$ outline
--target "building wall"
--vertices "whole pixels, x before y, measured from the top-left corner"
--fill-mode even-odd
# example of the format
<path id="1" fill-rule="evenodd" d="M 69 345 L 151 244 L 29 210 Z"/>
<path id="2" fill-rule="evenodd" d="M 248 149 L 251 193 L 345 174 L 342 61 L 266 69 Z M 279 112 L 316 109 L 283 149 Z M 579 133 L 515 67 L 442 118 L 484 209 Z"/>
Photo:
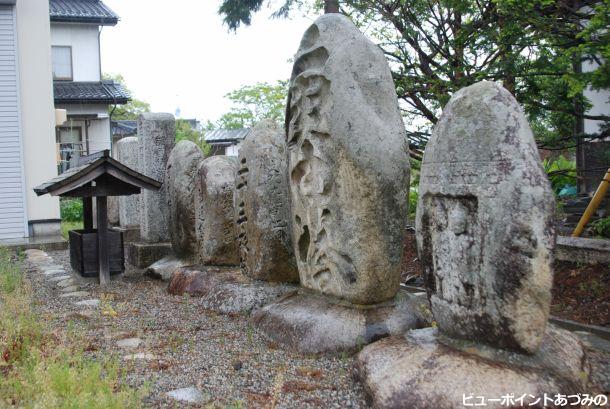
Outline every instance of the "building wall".
<path id="1" fill-rule="evenodd" d="M 610 90 L 593 90 L 589 87 L 582 92 L 592 105 L 591 109 L 586 112 L 589 115 L 608 115 L 610 112 Z M 603 123 L 603 121 L 599 121 L 584 119 L 584 133 L 595 133 L 599 132 L 599 125 Z M 584 61 L 582 67 L 583 72 L 589 72 L 595 70 L 598 66 L 595 62 Z"/>
<path id="2" fill-rule="evenodd" d="M 57 108 L 66 109 L 69 117 L 72 115 L 94 115 L 99 118 L 89 120 L 88 139 L 89 137 L 89 154 L 94 153 L 106 149 L 111 149 L 110 122 L 106 105 L 90 104 L 77 104 L 73 105 L 58 105 Z M 63 125 L 64 127 L 77 126 L 82 128 L 82 132 L 83 142 L 86 143 L 85 138 L 86 134 L 85 129 L 85 120 L 70 119 Z"/>
<path id="3" fill-rule="evenodd" d="M 51 46 L 72 46 L 72 59 L 73 81 L 100 81 L 100 62 L 99 33 L 97 25 L 69 23 L 51 23 Z"/>
<path id="4" fill-rule="evenodd" d="M 52 219 L 59 219 L 60 215 L 58 198 L 47 195 L 39 197 L 34 193 L 33 188 L 57 175 L 56 159 L 54 103 L 53 98 L 51 60 L 49 11 L 48 0 L 18 0 L 16 5 L 17 25 L 17 41 L 19 72 L 21 121 L 26 188 L 27 214 L 29 221 Z"/>

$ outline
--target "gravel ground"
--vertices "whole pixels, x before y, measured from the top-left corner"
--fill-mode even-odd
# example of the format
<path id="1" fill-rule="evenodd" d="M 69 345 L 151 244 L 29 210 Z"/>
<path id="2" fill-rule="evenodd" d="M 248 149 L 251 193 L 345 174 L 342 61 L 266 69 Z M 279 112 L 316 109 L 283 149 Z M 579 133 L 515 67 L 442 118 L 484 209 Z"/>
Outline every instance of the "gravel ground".
<path id="1" fill-rule="evenodd" d="M 246 315 L 220 315 L 199 306 L 196 298 L 167 295 L 165 283 L 144 276 L 141 271 L 130 267 L 124 275 L 120 276 L 101 292 L 94 279 L 82 279 L 72 274 L 80 290 L 90 291 L 91 297 L 73 299 L 60 297 L 61 290 L 41 274 L 29 273 L 34 287 L 37 307 L 54 328 L 65 330 L 71 326 L 82 329 L 90 343 L 86 347 L 87 353 L 94 357 L 115 356 L 123 360 L 126 355 L 139 353 L 152 354 L 155 358 L 124 361 L 127 369 L 127 382 L 134 386 L 147 385 L 150 392 L 144 403 L 148 407 L 226 407 L 333 408 L 356 408 L 367 407 L 361 385 L 353 379 L 351 356 L 319 357 L 303 357 L 286 352 L 267 342 L 250 325 Z M 177 402 L 165 395 L 171 390 L 195 386 L 205 396 L 202 404 L 189 405 Z M 68 251 L 48 252 L 55 262 L 70 271 Z M 121 349 L 116 344 L 117 340 L 139 337 L 143 342 L 136 349 Z M 98 308 L 89 309 L 75 306 L 72 302 L 96 297 L 102 301 Z"/>

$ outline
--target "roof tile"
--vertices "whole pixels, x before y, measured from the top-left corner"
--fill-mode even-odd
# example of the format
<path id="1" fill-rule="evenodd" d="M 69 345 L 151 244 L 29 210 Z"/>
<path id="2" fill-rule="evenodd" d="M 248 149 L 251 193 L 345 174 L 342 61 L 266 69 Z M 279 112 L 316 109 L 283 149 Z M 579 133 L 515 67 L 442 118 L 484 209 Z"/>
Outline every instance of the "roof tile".
<path id="1" fill-rule="evenodd" d="M 119 17 L 107 6 L 99 0 L 49 0 L 50 16 L 51 21 L 58 22 L 74 22 L 95 23 L 105 25 L 116 25 Z"/>
<path id="2" fill-rule="evenodd" d="M 130 98 L 129 94 L 121 84 L 112 81 L 92 82 L 82 82 L 54 81 L 54 93 L 55 103 L 97 103 L 120 104 L 124 104 L 128 102 Z"/>

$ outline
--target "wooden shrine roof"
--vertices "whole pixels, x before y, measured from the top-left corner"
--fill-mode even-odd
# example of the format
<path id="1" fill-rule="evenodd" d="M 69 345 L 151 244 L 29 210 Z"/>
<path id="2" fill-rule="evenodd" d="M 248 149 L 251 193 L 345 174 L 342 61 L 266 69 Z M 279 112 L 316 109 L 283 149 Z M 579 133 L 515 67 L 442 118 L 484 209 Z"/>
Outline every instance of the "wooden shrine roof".
<path id="1" fill-rule="evenodd" d="M 141 189 L 158 190 L 161 186 L 161 182 L 148 177 L 128 167 L 111 157 L 107 149 L 98 153 L 81 158 L 76 167 L 71 168 L 55 178 L 34 188 L 35 193 L 40 196 L 47 193 L 56 196 L 84 197 L 99 196 L 118 196 L 136 194 L 140 193 Z"/>

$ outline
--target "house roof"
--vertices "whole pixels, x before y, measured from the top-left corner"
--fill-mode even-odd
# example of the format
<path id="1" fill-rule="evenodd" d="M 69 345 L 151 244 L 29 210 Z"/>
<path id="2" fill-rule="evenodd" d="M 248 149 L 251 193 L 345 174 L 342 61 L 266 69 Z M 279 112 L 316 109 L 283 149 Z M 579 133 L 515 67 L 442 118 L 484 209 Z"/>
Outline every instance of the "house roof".
<path id="1" fill-rule="evenodd" d="M 106 104 L 126 104 L 130 99 L 129 94 L 121 84 L 112 81 L 90 82 L 54 81 L 54 93 L 55 103 L 60 104 L 67 104 L 74 103 L 85 104 L 89 103 Z"/>
<path id="2" fill-rule="evenodd" d="M 113 120 L 111 124 L 112 134 L 115 135 L 126 136 L 135 135 L 137 132 L 137 120 Z"/>
<path id="3" fill-rule="evenodd" d="M 250 132 L 250 128 L 244 128 L 242 129 L 219 129 L 208 132 L 205 135 L 205 141 L 211 144 L 227 142 L 238 142 L 244 139 Z"/>
<path id="4" fill-rule="evenodd" d="M 161 187 L 161 183 L 138 172 L 128 167 L 111 157 L 108 150 L 104 150 L 95 154 L 80 158 L 77 166 L 68 170 L 55 178 L 34 188 L 35 193 L 40 196 L 46 194 L 77 197 L 86 196 L 112 196 L 139 193 L 141 188 L 157 190 Z"/>
<path id="5" fill-rule="evenodd" d="M 50 18 L 51 22 L 66 22 L 93 23 L 101 25 L 116 25 L 119 18 L 111 9 L 99 0 L 49 0 Z"/>

